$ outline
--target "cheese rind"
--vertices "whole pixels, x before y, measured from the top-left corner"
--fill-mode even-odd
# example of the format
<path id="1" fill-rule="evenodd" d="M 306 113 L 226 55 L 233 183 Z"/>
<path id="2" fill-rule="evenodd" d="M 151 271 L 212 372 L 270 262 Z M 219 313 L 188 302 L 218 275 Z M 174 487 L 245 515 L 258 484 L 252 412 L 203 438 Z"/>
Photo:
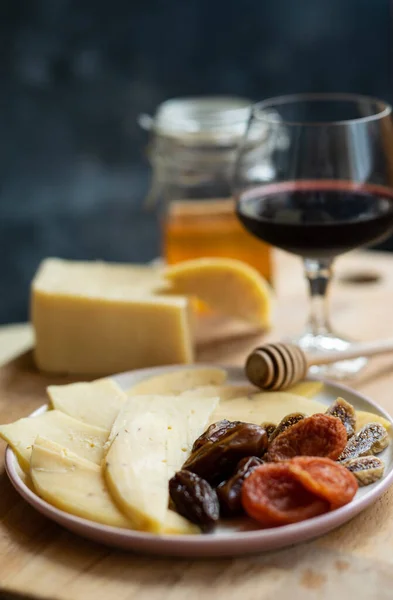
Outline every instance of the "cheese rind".
<path id="1" fill-rule="evenodd" d="M 193 389 L 202 386 L 210 386 L 222 384 L 227 379 L 227 374 L 224 369 L 212 367 L 195 367 L 195 368 L 175 370 L 144 379 L 137 383 L 127 390 L 127 395 L 176 395 Z M 212 396 L 220 395 L 216 393 Z"/>
<path id="2" fill-rule="evenodd" d="M 112 379 L 101 379 L 91 382 L 74 383 L 60 386 L 48 386 L 47 391 L 52 407 L 65 413 L 72 417 L 89 424 L 97 426 L 110 431 L 113 424 L 123 404 L 126 400 L 127 396 L 117 384 Z"/>
<path id="3" fill-rule="evenodd" d="M 19 419 L 13 423 L 0 426 L 0 435 L 12 448 L 16 454 L 21 466 L 25 471 L 29 470 L 32 447 L 37 436 L 45 437 L 57 443 L 85 459 L 97 464 L 102 462 L 104 445 L 109 435 L 109 431 L 79 421 L 57 410 L 52 410 L 36 417 Z"/>
<path id="4" fill-rule="evenodd" d="M 188 456 L 194 441 L 204 430 L 212 413 L 218 404 L 218 398 L 203 398 L 198 401 L 194 398 L 183 398 L 179 396 L 137 396 L 128 398 L 113 426 L 109 441 L 110 446 L 106 456 L 104 469 L 106 481 L 111 494 L 118 506 L 133 522 L 138 529 L 155 532 L 162 532 L 169 498 L 168 489 L 168 481 L 181 466 Z"/>

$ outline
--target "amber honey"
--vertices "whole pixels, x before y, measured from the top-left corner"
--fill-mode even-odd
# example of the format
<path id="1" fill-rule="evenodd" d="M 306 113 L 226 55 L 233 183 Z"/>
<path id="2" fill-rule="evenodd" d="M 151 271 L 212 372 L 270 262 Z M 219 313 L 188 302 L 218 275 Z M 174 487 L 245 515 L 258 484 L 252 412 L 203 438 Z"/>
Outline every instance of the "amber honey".
<path id="1" fill-rule="evenodd" d="M 271 247 L 254 237 L 245 230 L 236 217 L 234 209 L 234 201 L 230 199 L 204 201 L 192 200 L 171 202 L 163 219 L 163 254 L 167 262 L 171 264 L 194 258 L 205 257 L 225 257 L 239 259 L 255 267 L 271 283 L 272 277 Z"/>

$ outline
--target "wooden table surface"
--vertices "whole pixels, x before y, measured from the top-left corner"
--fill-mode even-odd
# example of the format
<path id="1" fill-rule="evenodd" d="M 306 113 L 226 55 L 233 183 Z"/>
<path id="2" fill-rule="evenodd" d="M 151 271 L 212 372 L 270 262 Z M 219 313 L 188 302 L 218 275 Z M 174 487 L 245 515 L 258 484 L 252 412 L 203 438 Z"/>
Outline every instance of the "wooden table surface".
<path id="1" fill-rule="evenodd" d="M 339 529 L 314 541 L 280 551 L 253 556 L 228 559 L 188 560 L 137 556 L 98 545 L 75 536 L 42 517 L 20 499 L 6 477 L 3 466 L 4 448 L 3 443 L 0 448 L 0 594 L 2 598 L 22 596 L 68 600 L 134 599 L 143 600 L 193 600 L 209 598 L 216 600 L 297 600 L 343 598 L 350 595 L 357 600 L 373 598 L 388 599 L 393 598 L 393 487 L 369 509 Z M 357 339 L 393 338 L 393 257 L 380 253 L 361 253 L 345 256 L 338 261 L 331 301 L 334 327 L 342 333 Z M 26 353 L 0 368 L 0 422 L 7 422 L 27 414 L 45 401 L 44 387 L 55 379 L 45 378 L 35 370 L 30 353 Z M 299 263 L 295 258 L 277 254 L 277 309 L 275 330 L 268 336 L 273 339 L 299 331 L 304 323 L 306 307 L 306 290 Z M 351 384 L 393 413 L 393 356 L 373 359 L 362 375 Z M 245 334 L 206 341 L 199 351 L 199 360 L 241 365 L 245 355 L 261 338 Z M 0 360 L 4 360 L 24 349 L 31 341 L 31 332 L 27 324 L 0 329 Z M 352 282 L 366 275 L 375 275 L 376 281 L 365 283 Z"/>

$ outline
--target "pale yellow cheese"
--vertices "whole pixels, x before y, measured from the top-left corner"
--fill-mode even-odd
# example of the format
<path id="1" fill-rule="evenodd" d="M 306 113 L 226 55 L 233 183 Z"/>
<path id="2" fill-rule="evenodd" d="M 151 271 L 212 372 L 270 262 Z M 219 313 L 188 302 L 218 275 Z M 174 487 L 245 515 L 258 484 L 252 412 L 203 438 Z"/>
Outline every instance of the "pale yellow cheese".
<path id="1" fill-rule="evenodd" d="M 370 412 L 362 411 L 356 411 L 356 431 L 358 431 L 364 427 L 367 424 L 372 422 L 381 424 L 389 431 L 391 427 L 391 423 L 383 417 Z"/>
<path id="2" fill-rule="evenodd" d="M 248 395 L 258 393 L 257 389 L 249 384 L 226 384 L 222 385 L 209 385 L 197 387 L 193 389 L 182 392 L 181 396 L 185 396 L 198 398 L 203 397 L 214 397 L 216 396 L 220 398 L 220 402 L 223 401 Z"/>
<path id="3" fill-rule="evenodd" d="M 103 457 L 103 449 L 109 435 L 109 431 L 77 420 L 57 410 L 53 410 L 32 418 L 22 418 L 10 424 L 0 426 L 0 435 L 14 450 L 23 469 L 27 471 L 29 469 L 30 459 L 33 444 L 37 436 L 45 437 L 57 443 L 75 453 L 79 456 L 99 465 Z"/>
<path id="4" fill-rule="evenodd" d="M 298 396 L 284 392 L 262 392 L 238 398 L 229 399 L 221 402 L 212 415 L 211 422 L 214 422 L 223 419 L 244 421 L 259 424 L 266 422 L 272 422 L 278 424 L 283 417 L 294 412 L 300 412 L 309 416 L 316 413 L 323 413 L 328 409 L 325 404 L 300 396 Z"/>
<path id="5" fill-rule="evenodd" d="M 199 400 L 177 396 L 131 396 L 123 407 L 112 429 L 110 438 L 111 442 L 105 461 L 105 477 L 111 494 L 120 508 L 133 522 L 138 529 L 159 532 L 163 530 L 169 497 L 168 490 L 168 481 L 181 466 L 189 454 L 193 442 L 205 429 L 214 410 L 218 404 L 218 398 L 203 398 Z"/>
<path id="6" fill-rule="evenodd" d="M 127 395 L 175 395 L 202 386 L 207 386 L 218 385 L 224 382 L 228 376 L 224 369 L 212 367 L 195 367 L 195 368 L 175 370 L 144 379 L 137 383 L 127 390 Z M 218 394 L 211 394 L 214 396 L 220 395 Z"/>
<path id="7" fill-rule="evenodd" d="M 121 513 L 108 492 L 100 467 L 79 457 L 61 446 L 44 438 L 37 438 L 34 444 L 31 459 L 31 478 L 36 492 L 46 501 L 60 509 L 80 517 L 104 524 L 124 528 L 132 528 L 132 522 Z M 195 534 L 200 533 L 200 529 L 186 519 L 171 510 L 167 510 L 163 531 L 166 534 Z"/>
<path id="8" fill-rule="evenodd" d="M 186 297 L 153 295 L 158 291 L 157 286 L 139 282 L 149 276 L 135 276 L 135 267 L 89 263 L 78 263 L 48 259 L 41 266 L 32 283 L 31 314 L 36 338 L 35 357 L 38 367 L 44 371 L 64 373 L 103 375 L 150 366 L 192 362 L 193 356 L 191 329 L 191 307 Z M 117 282 L 116 270 L 121 270 L 122 275 Z"/>
<path id="9" fill-rule="evenodd" d="M 101 379 L 91 382 L 74 383 L 66 385 L 56 386 L 48 386 L 47 391 L 52 407 L 65 413 L 72 417 L 89 424 L 98 426 L 109 431 L 113 424 L 123 404 L 128 397 L 112 379 Z"/>
<path id="10" fill-rule="evenodd" d="M 124 516 L 111 499 L 106 487 L 101 468 L 95 464 L 77 457 L 68 455 L 59 445 L 57 449 L 47 444 L 38 437 L 34 444 L 31 456 L 31 464 L 30 473 L 35 489 L 42 498 L 60 509 L 80 517 L 108 525 L 124 528 L 132 528 L 132 523 Z"/>
<path id="11" fill-rule="evenodd" d="M 311 398 L 321 392 L 324 386 L 323 382 L 319 381 L 302 381 L 295 384 L 286 390 L 289 393 L 306 397 Z"/>

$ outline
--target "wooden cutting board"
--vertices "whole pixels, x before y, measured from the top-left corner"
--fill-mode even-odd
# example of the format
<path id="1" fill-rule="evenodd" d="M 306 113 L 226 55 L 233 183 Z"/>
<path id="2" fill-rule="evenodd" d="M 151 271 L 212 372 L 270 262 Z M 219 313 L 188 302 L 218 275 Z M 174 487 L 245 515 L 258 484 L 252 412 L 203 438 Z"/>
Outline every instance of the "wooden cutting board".
<path id="1" fill-rule="evenodd" d="M 144 557 L 107 548 L 74 536 L 42 517 L 19 498 L 6 477 L 3 466 L 4 446 L 1 442 L 0 449 L 0 589 L 2 599 L 18 595 L 43 599 L 82 600 L 132 599 L 145 600 L 195 600 L 208 597 L 220 600 L 285 600 L 330 599 L 351 594 L 358 600 L 373 598 L 390 599 L 393 593 L 393 488 L 365 512 L 338 530 L 312 542 L 274 553 L 237 559 L 196 560 Z M 339 331 L 358 339 L 374 339 L 380 337 L 393 337 L 393 256 L 368 253 L 345 257 L 339 263 L 332 301 L 333 323 Z M 27 353 L 0 369 L 0 422 L 7 422 L 26 415 L 45 402 L 45 387 L 52 383 L 65 383 L 71 379 L 44 377 L 35 369 L 31 353 Z M 278 254 L 277 283 L 278 304 L 275 330 L 262 341 L 294 333 L 303 326 L 306 307 L 306 292 L 299 263 L 290 257 Z M 215 322 L 202 331 L 198 357 L 200 361 L 210 361 L 223 364 L 242 364 L 245 356 L 262 338 L 255 333 Z M 393 355 L 374 360 L 362 375 L 353 385 L 393 413 Z M 376 273 L 380 280 L 374 283 L 348 284 L 339 280 L 367 273 Z"/>

